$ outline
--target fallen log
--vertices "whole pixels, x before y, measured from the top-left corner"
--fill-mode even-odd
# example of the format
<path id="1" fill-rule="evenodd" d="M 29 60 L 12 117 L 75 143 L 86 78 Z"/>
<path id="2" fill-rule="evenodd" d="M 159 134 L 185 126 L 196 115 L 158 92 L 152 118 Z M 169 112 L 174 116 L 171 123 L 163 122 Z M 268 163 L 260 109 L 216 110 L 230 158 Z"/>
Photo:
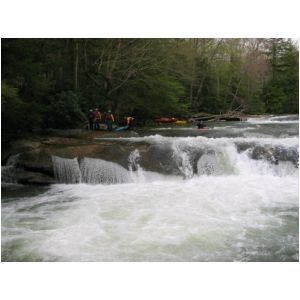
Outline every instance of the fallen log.
<path id="1" fill-rule="evenodd" d="M 230 111 L 223 114 L 216 115 L 205 113 L 199 113 L 192 115 L 192 117 L 188 120 L 191 122 L 195 122 L 204 121 L 208 122 L 209 121 L 246 121 L 247 119 L 248 118 L 244 115 L 243 110 L 238 110 L 240 111 L 235 110 L 234 111 Z"/>

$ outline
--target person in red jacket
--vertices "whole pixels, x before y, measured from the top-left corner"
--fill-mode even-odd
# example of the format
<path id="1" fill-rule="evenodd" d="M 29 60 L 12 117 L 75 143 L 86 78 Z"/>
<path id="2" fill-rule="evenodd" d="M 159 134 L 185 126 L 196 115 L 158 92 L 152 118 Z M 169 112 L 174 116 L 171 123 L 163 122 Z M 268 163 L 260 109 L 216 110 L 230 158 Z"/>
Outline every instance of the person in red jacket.
<path id="1" fill-rule="evenodd" d="M 114 121 L 114 117 L 112 113 L 111 114 L 111 110 L 108 110 L 108 114 L 107 112 L 105 120 L 106 122 L 108 131 L 112 131 L 112 125 Z"/>
<path id="2" fill-rule="evenodd" d="M 99 110 L 98 109 L 97 107 L 95 110 L 95 130 L 100 130 L 101 114 Z"/>

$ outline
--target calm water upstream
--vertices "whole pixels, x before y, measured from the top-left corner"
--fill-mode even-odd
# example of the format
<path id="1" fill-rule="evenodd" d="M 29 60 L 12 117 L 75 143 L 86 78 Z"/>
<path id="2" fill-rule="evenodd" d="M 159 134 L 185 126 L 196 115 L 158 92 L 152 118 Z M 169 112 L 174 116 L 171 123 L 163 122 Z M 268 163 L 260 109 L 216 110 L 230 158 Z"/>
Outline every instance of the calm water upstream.
<path id="1" fill-rule="evenodd" d="M 299 261 L 299 176 L 298 167 L 299 145 L 299 125 L 298 116 L 253 118 L 245 122 L 208 123 L 210 130 L 203 131 L 185 126 L 162 126 L 137 131 L 139 137 L 113 138 L 116 147 L 129 147 L 133 150 L 128 157 L 119 159 L 128 161 L 128 167 L 97 159 L 86 158 L 79 162 L 54 157 L 53 162 L 58 183 L 49 187 L 32 187 L 2 183 L 2 261 Z M 82 183 L 72 184 L 74 177 Z M 97 144 L 105 140 L 98 139 Z"/>

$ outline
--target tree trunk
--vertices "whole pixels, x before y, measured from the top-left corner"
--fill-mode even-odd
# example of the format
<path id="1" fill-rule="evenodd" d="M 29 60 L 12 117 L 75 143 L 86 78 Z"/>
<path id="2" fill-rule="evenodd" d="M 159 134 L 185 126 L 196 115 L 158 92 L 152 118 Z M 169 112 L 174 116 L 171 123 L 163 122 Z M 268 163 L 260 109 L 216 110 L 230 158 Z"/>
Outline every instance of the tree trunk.
<path id="1" fill-rule="evenodd" d="M 60 48 L 58 51 L 58 53 L 57 58 L 59 66 L 58 67 L 58 80 L 60 89 L 63 89 L 64 83 L 64 74 L 63 65 L 62 52 Z"/>
<path id="2" fill-rule="evenodd" d="M 193 105 L 193 80 L 190 85 L 190 104 L 192 108 Z"/>
<path id="3" fill-rule="evenodd" d="M 78 58 L 79 54 L 78 48 L 79 49 L 78 41 L 75 40 L 74 51 L 74 82 L 73 87 L 75 92 L 76 91 L 78 87 L 78 64 L 79 56 Z"/>

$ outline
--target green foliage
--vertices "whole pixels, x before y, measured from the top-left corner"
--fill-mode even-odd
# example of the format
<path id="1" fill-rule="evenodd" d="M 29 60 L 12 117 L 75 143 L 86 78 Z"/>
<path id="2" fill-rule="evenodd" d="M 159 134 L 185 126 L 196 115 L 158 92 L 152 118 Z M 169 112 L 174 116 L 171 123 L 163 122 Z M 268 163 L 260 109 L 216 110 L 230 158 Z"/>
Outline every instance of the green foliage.
<path id="1" fill-rule="evenodd" d="M 275 113 L 281 114 L 286 113 L 299 113 L 299 107 L 298 101 L 299 95 L 299 53 L 297 49 L 293 44 L 291 40 L 277 39 L 272 39 L 270 42 L 270 47 L 269 58 L 271 66 L 271 71 L 264 87 L 262 96 L 266 105 L 266 112 Z"/>
<path id="2" fill-rule="evenodd" d="M 6 104 L 11 100 L 16 100 L 18 96 L 18 89 L 9 85 L 7 82 L 3 81 L 1 81 L 1 85 L 2 89 L 1 91 L 2 101 L 2 109 L 4 109 L 6 108 Z"/>
<path id="3" fill-rule="evenodd" d="M 120 100 L 118 111 L 119 116 L 129 115 L 133 114 L 139 123 L 151 119 L 162 116 L 172 116 L 181 115 L 187 113 L 187 110 L 184 103 L 182 103 L 181 99 L 184 94 L 184 89 L 183 85 L 172 77 L 159 75 L 154 78 L 155 79 L 155 80 L 150 77 L 143 81 L 132 84 L 132 85 Z"/>
<path id="4" fill-rule="evenodd" d="M 3 130 L 11 132 L 12 128 L 16 128 L 20 125 L 19 124 L 24 122 L 23 117 L 22 110 L 23 110 L 25 106 L 23 102 L 19 99 L 18 94 L 18 90 L 17 88 L 10 85 L 5 81 L 1 81 L 1 97 L 2 119 L 2 128 Z"/>
<path id="5" fill-rule="evenodd" d="M 49 105 L 44 108 L 44 115 L 45 123 L 46 127 L 63 129 L 68 128 L 75 128 L 81 124 L 85 119 L 85 117 L 79 105 L 79 100 L 76 94 L 71 91 L 66 92 L 62 92 L 50 97 L 49 98 Z"/>
<path id="6" fill-rule="evenodd" d="M 84 116 L 90 108 L 99 107 L 102 112 L 111 108 L 117 119 L 122 120 L 125 115 L 134 115 L 138 121 L 143 122 L 158 117 L 189 115 L 194 112 L 224 113 L 234 110 L 239 110 L 248 113 L 298 113 L 299 75 L 298 47 L 290 40 L 286 39 L 2 39 L 2 125 L 5 132 L 23 132 L 43 127 L 72 128 L 78 126 L 85 120 Z"/>

